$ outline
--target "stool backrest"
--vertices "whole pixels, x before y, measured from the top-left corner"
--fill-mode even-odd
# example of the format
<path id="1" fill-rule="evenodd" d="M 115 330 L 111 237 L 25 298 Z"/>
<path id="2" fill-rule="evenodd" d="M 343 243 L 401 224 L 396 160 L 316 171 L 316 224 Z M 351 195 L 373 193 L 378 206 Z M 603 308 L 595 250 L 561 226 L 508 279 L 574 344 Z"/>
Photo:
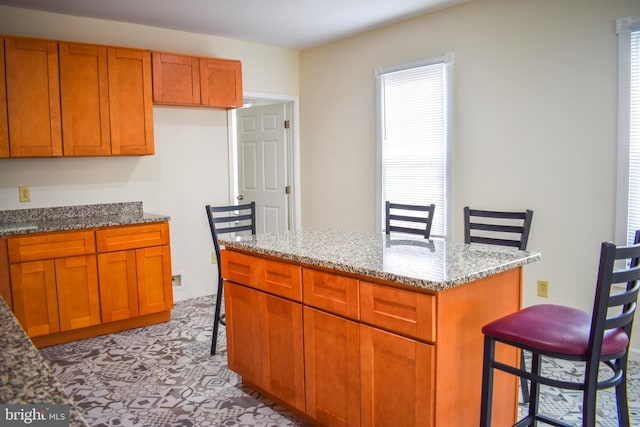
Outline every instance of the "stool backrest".
<path id="1" fill-rule="evenodd" d="M 388 236 L 392 232 L 397 232 L 421 235 L 426 239 L 430 238 L 431 229 L 435 207 L 435 204 L 425 205 L 417 205 L 394 203 L 386 201 L 385 206 L 385 232 Z"/>
<path id="2" fill-rule="evenodd" d="M 602 242 L 593 312 L 589 348 L 589 352 L 593 361 L 617 359 L 621 357 L 627 358 L 628 345 L 623 354 L 617 354 L 601 355 L 604 335 L 621 328 L 626 334 L 627 338 L 630 338 L 637 305 L 637 300 L 640 287 L 640 229 L 635 234 L 634 244 L 626 246 L 617 246 L 610 242 Z"/>
<path id="3" fill-rule="evenodd" d="M 471 209 L 465 206 L 464 215 L 465 243 L 480 243 L 504 246 L 516 247 L 522 250 L 526 250 L 533 215 L 533 211 L 529 209 L 521 212 L 512 212 Z"/>
<path id="4" fill-rule="evenodd" d="M 246 204 L 223 206 L 215 206 L 207 205 L 206 210 L 217 259 L 218 263 L 218 267 L 220 267 L 220 247 L 218 241 L 218 235 L 246 231 L 250 231 L 252 235 L 256 233 L 256 228 L 255 202 L 251 202 Z"/>

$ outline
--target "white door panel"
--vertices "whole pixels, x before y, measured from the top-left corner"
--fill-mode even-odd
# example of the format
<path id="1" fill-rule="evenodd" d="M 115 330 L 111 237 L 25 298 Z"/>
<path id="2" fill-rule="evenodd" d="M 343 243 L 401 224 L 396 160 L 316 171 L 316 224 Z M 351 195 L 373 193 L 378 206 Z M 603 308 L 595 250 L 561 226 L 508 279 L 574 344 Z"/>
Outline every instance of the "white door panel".
<path id="1" fill-rule="evenodd" d="M 288 196 L 285 191 L 287 184 L 287 133 L 284 127 L 286 104 L 280 103 L 263 106 L 247 108 L 237 110 L 238 138 L 238 189 L 241 203 L 256 201 L 256 228 L 257 233 L 284 231 L 288 229 Z"/>

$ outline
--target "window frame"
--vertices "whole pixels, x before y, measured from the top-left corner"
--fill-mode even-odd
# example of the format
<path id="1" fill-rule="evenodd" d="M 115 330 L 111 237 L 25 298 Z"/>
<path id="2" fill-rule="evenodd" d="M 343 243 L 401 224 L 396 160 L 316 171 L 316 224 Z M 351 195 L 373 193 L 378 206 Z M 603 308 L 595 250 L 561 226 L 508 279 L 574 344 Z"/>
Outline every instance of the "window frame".
<path id="1" fill-rule="evenodd" d="M 630 163 L 629 155 L 631 140 L 630 128 L 631 124 L 631 75 L 630 71 L 631 65 L 631 31 L 640 31 L 640 19 L 626 17 L 616 20 L 616 32 L 618 36 L 618 142 L 616 206 L 615 239 L 619 244 L 628 244 L 629 196 L 629 185 Z"/>
<path id="2" fill-rule="evenodd" d="M 385 202 L 382 196 L 382 155 L 384 106 L 382 101 L 383 75 L 389 73 L 420 67 L 438 64 L 444 65 L 445 117 L 444 123 L 445 133 L 445 163 L 444 167 L 445 193 L 445 206 L 436 206 L 436 215 L 443 215 L 444 221 L 444 236 L 432 234 L 432 238 L 436 238 L 453 241 L 453 214 L 454 210 L 453 203 L 453 144 L 452 122 L 453 108 L 453 79 L 454 53 L 447 53 L 441 56 L 415 62 L 386 67 L 379 67 L 375 69 L 376 89 L 376 134 L 377 138 L 376 157 L 377 166 L 376 175 L 376 224 L 377 230 L 383 231 L 384 223 Z"/>

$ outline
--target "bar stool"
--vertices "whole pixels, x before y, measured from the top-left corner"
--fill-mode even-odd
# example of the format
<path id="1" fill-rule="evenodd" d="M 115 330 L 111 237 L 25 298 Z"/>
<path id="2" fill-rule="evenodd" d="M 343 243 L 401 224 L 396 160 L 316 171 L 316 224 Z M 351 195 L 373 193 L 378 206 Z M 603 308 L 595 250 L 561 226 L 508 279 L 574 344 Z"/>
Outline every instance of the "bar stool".
<path id="1" fill-rule="evenodd" d="M 532 306 L 484 325 L 484 354 L 480 427 L 490 427 L 494 371 L 496 369 L 530 380 L 531 386 L 528 414 L 514 426 L 534 426 L 539 421 L 559 427 L 571 427 L 566 422 L 538 413 L 540 385 L 583 391 L 582 426 L 595 427 L 597 390 L 615 387 L 619 427 L 630 427 L 626 379 L 629 344 L 640 284 L 640 269 L 638 262 L 640 255 L 640 231 L 636 231 L 634 244 L 629 246 L 618 246 L 609 242 L 602 242 L 596 289 L 592 314 L 570 307 L 548 304 Z M 541 368 L 543 357 L 585 362 L 585 375 L 580 381 L 567 381 L 545 376 Z M 525 366 L 512 366 L 494 359 L 496 342 L 527 350 L 532 353 L 532 371 L 527 371 Z M 620 260 L 625 260 L 625 267 L 618 268 Z M 621 284 L 615 287 L 612 293 L 612 285 Z"/>

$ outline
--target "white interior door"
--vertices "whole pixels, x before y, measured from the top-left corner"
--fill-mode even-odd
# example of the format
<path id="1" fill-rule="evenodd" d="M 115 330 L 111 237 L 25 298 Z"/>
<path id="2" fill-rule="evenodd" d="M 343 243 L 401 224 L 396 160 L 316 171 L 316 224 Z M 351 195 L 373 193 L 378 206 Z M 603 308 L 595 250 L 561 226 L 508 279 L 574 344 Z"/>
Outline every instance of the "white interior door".
<path id="1" fill-rule="evenodd" d="M 237 109 L 238 185 L 238 203 L 246 203 L 254 200 L 256 204 L 256 233 L 288 231 L 289 199 L 287 183 L 288 176 L 287 137 L 288 133 L 285 127 L 288 106 L 285 102 L 262 106 Z"/>

